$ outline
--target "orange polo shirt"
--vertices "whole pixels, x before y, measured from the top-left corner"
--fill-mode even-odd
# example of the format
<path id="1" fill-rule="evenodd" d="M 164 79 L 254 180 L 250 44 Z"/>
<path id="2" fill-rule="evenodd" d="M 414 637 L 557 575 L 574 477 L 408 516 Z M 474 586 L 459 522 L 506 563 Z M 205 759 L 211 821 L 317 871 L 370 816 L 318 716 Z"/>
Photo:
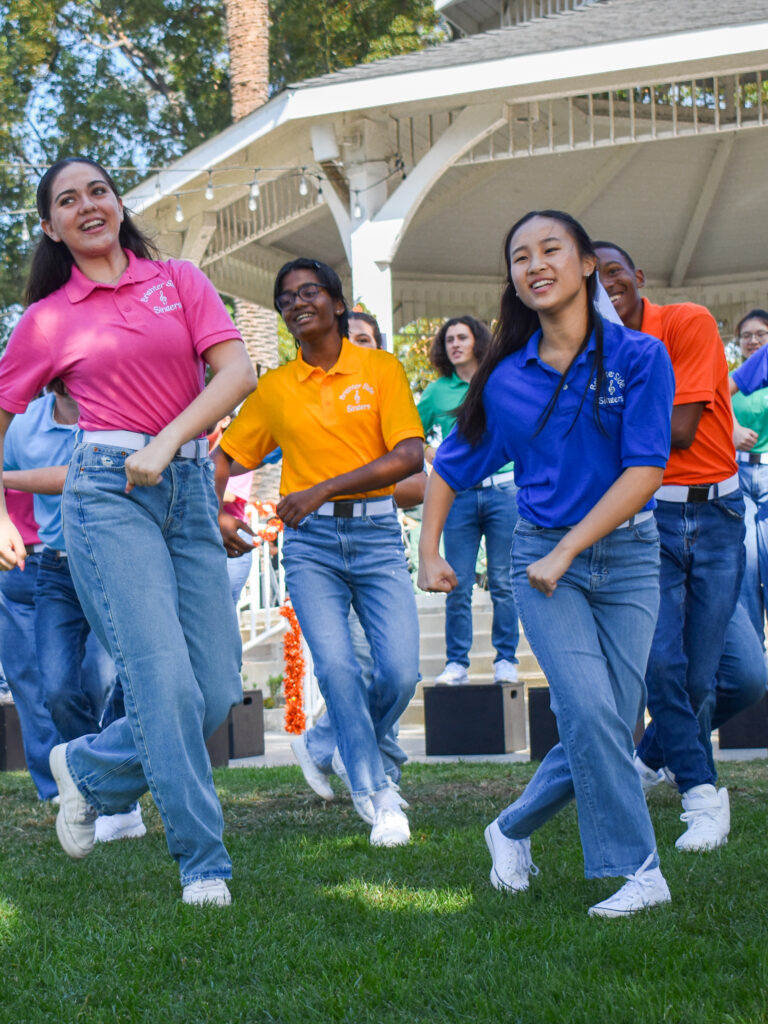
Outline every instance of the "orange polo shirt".
<path id="1" fill-rule="evenodd" d="M 423 430 L 404 370 L 394 355 L 383 351 L 357 347 L 344 338 L 337 363 L 328 371 L 307 364 L 299 351 L 296 359 L 264 375 L 220 440 L 222 450 L 248 469 L 257 466 L 269 452 L 280 446 L 283 456 L 280 492 L 284 495 L 359 468 L 383 455 L 405 438 L 423 438 Z M 394 484 L 374 491 L 344 495 L 338 497 L 367 497 L 393 494 Z"/>
<path id="2" fill-rule="evenodd" d="M 696 485 L 718 483 L 737 473 L 733 440 L 733 426 L 727 364 L 724 347 L 714 318 L 706 308 L 692 303 L 686 303 L 657 306 L 644 299 L 641 331 L 663 341 L 671 358 L 676 384 L 674 406 L 704 401 L 705 405 L 692 445 L 687 449 L 672 448 L 663 479 L 664 484 Z"/>

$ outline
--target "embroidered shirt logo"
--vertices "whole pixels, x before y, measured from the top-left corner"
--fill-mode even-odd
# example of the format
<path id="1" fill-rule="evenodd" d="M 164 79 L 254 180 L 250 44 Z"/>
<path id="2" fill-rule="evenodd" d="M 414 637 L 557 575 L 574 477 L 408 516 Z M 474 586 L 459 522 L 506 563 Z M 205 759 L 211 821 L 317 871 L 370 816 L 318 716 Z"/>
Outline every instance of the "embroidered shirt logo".
<path id="1" fill-rule="evenodd" d="M 346 410 L 349 413 L 370 410 L 372 407 L 370 403 L 365 401 L 368 395 L 373 396 L 375 392 L 374 388 L 368 383 L 349 385 L 339 396 L 340 400 L 347 403 Z"/>
<path id="2" fill-rule="evenodd" d="M 176 290 L 172 279 L 154 285 L 149 288 L 140 299 L 141 302 L 147 304 L 152 300 L 151 308 L 157 314 L 162 314 L 182 309 L 180 301 L 170 302 L 163 289 L 171 289 Z"/>
<path id="3" fill-rule="evenodd" d="M 624 397 L 625 379 L 619 371 L 609 370 L 604 370 L 603 391 L 599 398 L 599 405 L 624 405 Z M 590 385 L 590 391 L 595 391 L 597 386 L 597 380 L 595 376 Z"/>

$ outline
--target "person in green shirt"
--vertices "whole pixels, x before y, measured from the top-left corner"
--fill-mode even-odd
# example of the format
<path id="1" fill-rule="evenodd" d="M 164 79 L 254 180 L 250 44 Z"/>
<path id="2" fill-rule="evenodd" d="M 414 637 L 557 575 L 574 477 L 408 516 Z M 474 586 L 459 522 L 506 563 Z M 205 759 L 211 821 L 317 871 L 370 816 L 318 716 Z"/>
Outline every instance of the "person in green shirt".
<path id="1" fill-rule="evenodd" d="M 494 682 L 516 682 L 518 678 L 516 650 L 519 639 L 518 615 L 510 579 L 510 552 L 517 515 L 516 488 L 511 463 L 501 467 L 479 485 L 457 495 L 443 531 L 445 556 L 455 571 L 459 585 L 446 596 L 446 666 L 436 678 L 437 683 L 456 685 L 468 683 L 469 653 L 472 643 L 471 597 L 475 578 L 475 567 L 481 540 L 485 536 L 489 588 L 493 605 L 492 643 L 495 649 Z M 441 327 L 432 342 L 429 359 L 441 375 L 425 389 L 418 406 L 427 441 L 425 456 L 430 463 L 437 448 L 454 426 L 457 408 L 464 400 L 471 380 L 490 342 L 490 332 L 486 325 L 470 316 L 450 318 Z"/>

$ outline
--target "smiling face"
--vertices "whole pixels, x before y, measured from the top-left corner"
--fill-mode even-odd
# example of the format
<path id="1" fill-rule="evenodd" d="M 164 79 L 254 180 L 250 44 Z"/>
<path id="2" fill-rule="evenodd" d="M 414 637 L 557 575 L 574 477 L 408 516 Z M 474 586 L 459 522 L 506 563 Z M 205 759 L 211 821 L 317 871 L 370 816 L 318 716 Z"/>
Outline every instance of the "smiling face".
<path id="1" fill-rule="evenodd" d="M 321 286 L 314 297 L 310 300 L 302 299 L 297 293 L 293 305 L 283 311 L 282 315 L 288 329 L 300 344 L 320 341 L 330 335 L 340 339 L 338 318 L 344 311 L 343 303 L 333 299 L 315 272 L 308 269 L 295 269 L 288 272 L 280 282 L 280 292 L 297 292 L 302 285 L 308 283 L 317 284 Z"/>
<path id="2" fill-rule="evenodd" d="M 597 248 L 598 264 L 598 272 L 602 283 L 616 311 L 624 324 L 638 328 L 642 320 L 642 300 L 639 289 L 645 282 L 644 274 L 630 265 L 623 254 L 614 248 L 604 247 Z"/>
<path id="3" fill-rule="evenodd" d="M 65 165 L 51 182 L 49 215 L 41 223 L 44 233 L 55 242 L 62 242 L 68 249 L 77 263 L 115 254 L 120 249 L 119 234 L 123 216 L 122 203 L 96 166 L 86 163 L 77 162 Z"/>
<path id="4" fill-rule="evenodd" d="M 445 348 L 447 357 L 455 370 L 470 369 L 473 373 L 477 368 L 477 360 L 475 356 L 475 339 L 473 333 L 467 325 L 459 322 L 448 327 L 445 334 Z"/>
<path id="5" fill-rule="evenodd" d="M 740 327 L 739 338 L 739 343 L 742 354 L 745 359 L 750 356 L 765 344 L 768 340 L 768 325 L 762 320 L 755 317 L 751 317 L 743 322 Z"/>
<path id="6" fill-rule="evenodd" d="M 589 255 L 582 256 L 576 242 L 564 223 L 551 217 L 535 216 L 521 224 L 509 241 L 509 264 L 511 281 L 521 301 L 539 314 L 555 314 L 576 300 L 583 291 L 586 295 L 586 279 L 595 269 L 595 258 Z"/>

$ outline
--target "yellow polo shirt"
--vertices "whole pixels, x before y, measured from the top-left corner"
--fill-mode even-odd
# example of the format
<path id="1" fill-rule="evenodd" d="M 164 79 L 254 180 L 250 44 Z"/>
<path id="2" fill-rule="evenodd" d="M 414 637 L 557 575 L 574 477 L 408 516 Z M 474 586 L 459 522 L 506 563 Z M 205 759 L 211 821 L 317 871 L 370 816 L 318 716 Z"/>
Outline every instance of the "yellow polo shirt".
<path id="1" fill-rule="evenodd" d="M 247 399 L 237 417 L 223 435 L 220 443 L 224 451 L 244 467 L 255 468 L 275 447 L 281 447 L 283 456 L 280 492 L 285 495 L 359 468 L 385 454 L 406 438 L 423 438 L 423 430 L 404 370 L 394 355 L 383 351 L 357 347 L 344 338 L 337 363 L 327 372 L 304 361 L 300 350 L 296 359 L 261 376 L 257 387 Z M 377 490 L 340 496 L 357 498 L 392 494 L 394 485 Z"/>

